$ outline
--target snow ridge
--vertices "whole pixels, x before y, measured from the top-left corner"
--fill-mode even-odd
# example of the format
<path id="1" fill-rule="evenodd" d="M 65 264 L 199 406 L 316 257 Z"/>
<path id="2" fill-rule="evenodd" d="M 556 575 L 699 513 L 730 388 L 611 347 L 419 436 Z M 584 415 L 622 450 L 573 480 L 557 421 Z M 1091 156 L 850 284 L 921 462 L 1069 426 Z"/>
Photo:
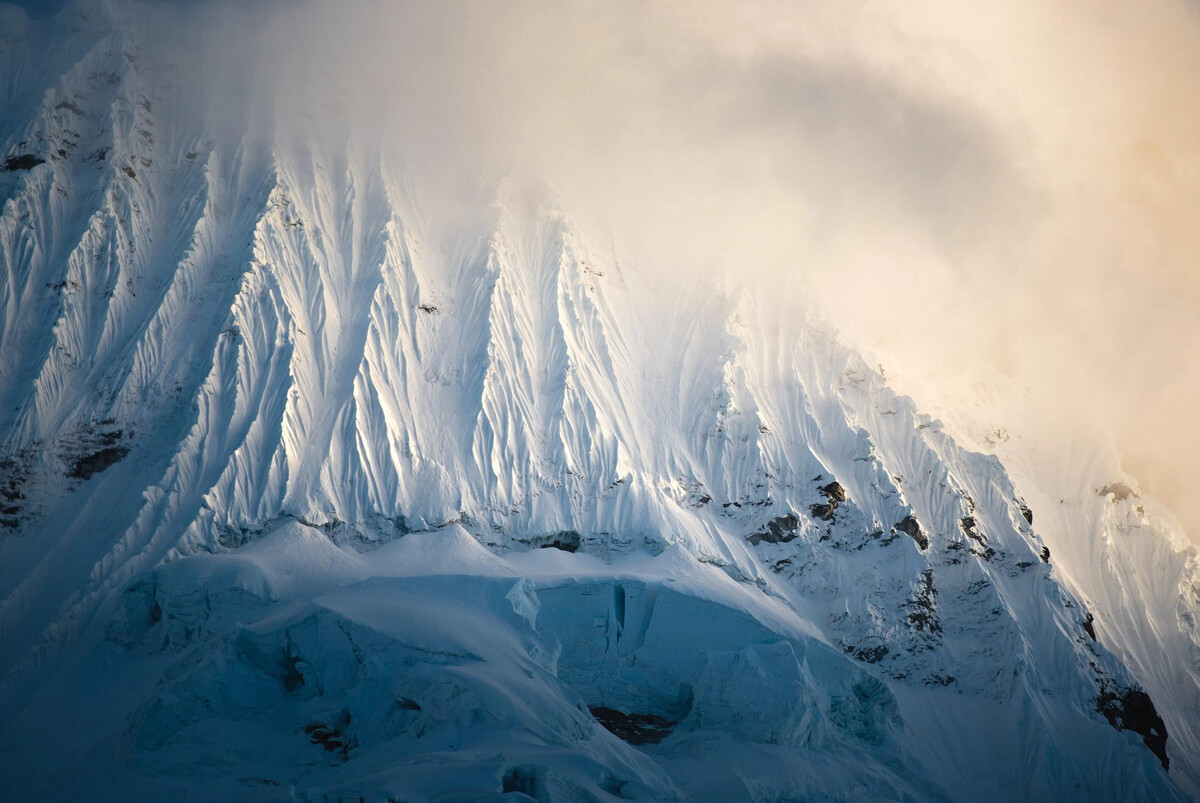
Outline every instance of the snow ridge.
<path id="1" fill-rule="evenodd" d="M 772 289 L 700 290 L 627 268 L 533 180 L 505 180 L 478 215 L 441 221 L 423 203 L 403 165 L 367 139 L 302 136 L 252 115 L 235 131 L 189 106 L 153 26 L 114 3 L 72 7 L 0 49 L 1 144 L 0 439 L 0 734 L 22 791 L 65 776 L 62 788 L 163 795 L 204 779 L 226 794 L 270 798 L 275 783 L 314 800 L 337 791 L 428 798 L 442 791 L 519 791 L 539 799 L 774 799 L 797 796 L 957 799 L 1180 799 L 1199 790 L 1200 636 L 1196 553 L 1171 540 L 1171 523 L 1114 492 L 1067 512 L 1038 497 L 996 457 L 968 451 L 811 315 Z M 127 690 L 93 706 L 96 729 L 78 729 L 81 689 L 125 674 Z M 42 749 L 64 730 L 75 734 L 65 756 Z"/>

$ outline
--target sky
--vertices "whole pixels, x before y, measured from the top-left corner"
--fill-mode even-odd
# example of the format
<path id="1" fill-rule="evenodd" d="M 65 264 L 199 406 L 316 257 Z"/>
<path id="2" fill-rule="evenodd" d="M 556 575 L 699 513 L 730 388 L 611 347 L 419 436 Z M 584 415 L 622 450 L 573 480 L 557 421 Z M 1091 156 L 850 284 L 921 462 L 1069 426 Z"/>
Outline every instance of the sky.
<path id="1" fill-rule="evenodd" d="M 1114 442 L 1128 471 L 1177 513 L 1194 541 L 1200 542 L 1200 486 L 1192 464 L 1200 449 L 1200 70 L 1200 7 L 1181 0 L 1014 0 L 1004 3 L 939 0 L 838 0 L 471 2 L 285 0 L 214 3 L 228 25 L 198 46 L 205 61 L 244 66 L 251 52 L 256 77 L 273 95 L 281 113 L 309 126 L 314 108 L 326 123 L 372 131 L 436 185 L 519 171 L 544 177 L 571 213 L 604 222 L 634 263 L 687 281 L 743 282 L 813 297 L 840 330 L 881 364 L 898 387 L 934 413 L 968 402 L 1042 439 L 1080 431 Z M 57 2 L 25 3 L 35 14 Z"/>

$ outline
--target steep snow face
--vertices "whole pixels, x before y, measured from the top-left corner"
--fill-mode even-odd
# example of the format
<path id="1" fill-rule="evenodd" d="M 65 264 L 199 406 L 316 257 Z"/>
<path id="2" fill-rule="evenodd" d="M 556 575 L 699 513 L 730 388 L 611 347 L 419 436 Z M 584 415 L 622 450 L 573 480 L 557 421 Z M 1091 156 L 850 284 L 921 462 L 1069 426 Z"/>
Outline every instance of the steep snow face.
<path id="1" fill-rule="evenodd" d="M 1156 703 L 1171 736 L 1167 746 L 1172 774 L 1193 798 L 1200 798 L 1200 741 L 1195 714 L 1200 708 L 1200 562 L 1173 517 L 1153 500 L 1139 495 L 1136 482 L 1123 473 L 1115 453 L 1093 444 L 1075 442 L 1053 451 L 991 428 L 990 447 L 1002 457 L 1021 487 L 1029 489 L 1025 499 L 1037 512 L 1037 527 L 1056 556 L 1061 556 L 1059 579 L 1084 603 L 1091 632 L 1124 661 Z"/>
<path id="2" fill-rule="evenodd" d="M 506 181 L 474 215 L 435 216 L 398 160 L 365 139 L 304 136 L 248 112 L 235 127 L 190 100 L 154 25 L 118 4 L 79 8 L 0 40 L 0 246 L 5 272 L 0 304 L 0 733 L 11 788 L 110 797 L 183 795 L 199 781 L 215 797 L 403 797 L 520 792 L 540 800 L 849 798 L 1166 800 L 1197 790 L 1200 724 L 1197 561 L 1117 489 L 1086 507 L 1055 506 L 1012 478 L 998 458 L 965 450 L 818 321 L 772 289 L 718 290 L 682 286 L 627 268 L 533 182 Z M 1137 525 L 1146 537 L 1113 541 Z"/>

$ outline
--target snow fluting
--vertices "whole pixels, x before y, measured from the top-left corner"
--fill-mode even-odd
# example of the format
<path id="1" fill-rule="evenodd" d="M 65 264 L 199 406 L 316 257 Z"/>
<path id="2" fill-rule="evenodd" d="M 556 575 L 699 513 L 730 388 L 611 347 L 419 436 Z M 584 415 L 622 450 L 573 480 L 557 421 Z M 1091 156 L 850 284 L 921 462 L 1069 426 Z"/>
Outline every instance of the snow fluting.
<path id="1" fill-rule="evenodd" d="M 1102 449 L 1062 456 L 1061 474 L 1077 479 L 1072 498 L 1049 499 L 1015 445 L 977 454 L 904 397 L 809 308 L 768 287 L 710 286 L 635 269 L 534 179 L 509 178 L 492 187 L 476 213 L 446 220 L 430 211 L 404 162 L 368 139 L 298 135 L 261 114 L 214 123 L 156 34 L 164 17 L 142 22 L 138 3 L 81 3 L 46 21 L 13 20 L 0 45 L 0 765 L 11 799 L 583 800 L 1189 800 L 1200 790 L 1200 562 L 1172 523 Z"/>

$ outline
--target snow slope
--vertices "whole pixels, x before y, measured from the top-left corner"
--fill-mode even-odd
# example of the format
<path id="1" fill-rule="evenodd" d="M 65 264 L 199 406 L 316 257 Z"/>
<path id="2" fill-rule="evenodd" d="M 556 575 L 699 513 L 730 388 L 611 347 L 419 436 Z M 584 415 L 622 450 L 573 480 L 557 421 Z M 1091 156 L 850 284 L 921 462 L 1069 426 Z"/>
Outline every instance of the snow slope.
<path id="1" fill-rule="evenodd" d="M 696 289 L 629 268 L 534 181 L 506 180 L 472 214 L 438 215 L 394 154 L 369 140 L 285 126 L 246 96 L 202 93 L 174 59 L 179 31 L 215 23 L 204 10 L 114 2 L 73 4 L 58 17 L 30 24 L 7 6 L 0 51 L 0 631 L 0 763 L 14 798 L 483 799 L 509 793 L 544 800 L 1020 799 L 1175 800 L 1200 792 L 1200 600 L 1196 554 L 1171 536 L 1169 520 L 1099 487 L 1126 480 L 1108 464 L 1062 469 L 1079 480 L 1079 504 L 1052 504 L 1016 452 L 1001 459 L 967 450 L 778 288 Z"/>

